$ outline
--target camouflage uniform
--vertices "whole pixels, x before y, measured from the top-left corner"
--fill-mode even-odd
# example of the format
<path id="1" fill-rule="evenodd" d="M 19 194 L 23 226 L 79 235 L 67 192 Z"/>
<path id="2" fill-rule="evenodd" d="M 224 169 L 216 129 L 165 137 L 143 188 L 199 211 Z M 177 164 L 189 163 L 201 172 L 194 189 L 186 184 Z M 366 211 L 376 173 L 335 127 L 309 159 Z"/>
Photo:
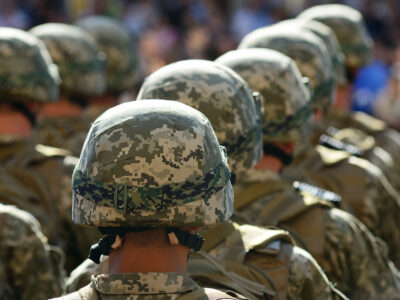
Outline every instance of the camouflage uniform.
<path id="1" fill-rule="evenodd" d="M 71 212 L 71 173 L 66 164 L 66 160 L 74 160 L 69 155 L 69 151 L 37 144 L 35 140 L 30 138 L 24 139 L 20 137 L 0 134 L 0 163 L 2 167 L 1 173 L 0 196 L 1 201 L 8 204 L 13 204 L 33 214 L 39 221 L 45 234 L 48 238 L 50 244 L 60 246 L 69 253 L 68 258 L 78 257 L 79 261 L 85 257 L 77 252 L 77 244 L 84 248 L 80 250 L 86 255 L 89 244 L 84 247 L 87 237 L 78 238 L 87 230 L 80 231 L 80 235 L 76 236 L 73 233 L 73 225 L 70 220 Z M 21 31 L 3 28 L 0 33 L 0 42 L 2 46 L 0 52 L 1 76 L 8 79 L 0 83 L 0 101 L 5 101 L 11 105 L 15 103 L 22 103 L 30 101 L 39 102 L 53 101 L 58 99 L 58 76 L 57 67 L 53 64 L 50 56 L 42 42 L 32 35 Z M 69 265 L 78 263 L 68 260 Z"/>
<path id="2" fill-rule="evenodd" d="M 30 32 L 42 40 L 45 44 L 54 62 L 59 68 L 61 80 L 61 96 L 70 100 L 75 99 L 79 102 L 88 97 L 102 94 L 105 90 L 104 61 L 92 37 L 87 33 L 78 27 L 73 25 L 49 23 L 33 27 Z M 70 150 L 75 155 L 79 155 L 91 121 L 81 116 L 77 117 L 56 117 L 39 120 L 37 127 L 38 141 L 43 144 Z"/>
<path id="3" fill-rule="evenodd" d="M 138 101 L 158 97 L 178 100 L 202 111 L 211 121 L 219 141 L 227 147 L 231 169 L 235 176 L 236 180 L 240 179 L 243 172 L 256 164 L 260 157 L 261 151 L 261 125 L 259 121 L 261 110 L 252 103 L 250 92 L 245 82 L 232 71 L 220 64 L 198 60 L 188 60 L 169 65 L 147 77 L 138 95 Z M 238 274 L 269 287 L 280 297 L 286 296 L 290 299 L 303 299 L 334 298 L 338 295 L 332 295 L 332 287 L 319 267 L 309 256 L 290 243 L 290 238 L 287 233 L 245 225 L 241 226 L 228 223 L 224 223 L 215 227 L 206 232 L 206 250 L 211 258 L 211 264 L 216 265 L 223 261 Z M 200 257 L 189 258 L 189 271 L 191 276 L 203 283 L 213 281 L 217 276 L 216 271 L 211 269 L 204 270 L 205 260 L 200 258 L 201 263 L 196 262 Z M 300 103 L 295 109 L 304 112 L 299 118 L 303 120 L 308 120 L 310 103 Z M 246 267 L 261 270 L 271 277 L 271 283 L 267 283 L 258 275 L 252 274 Z M 270 114 L 276 128 L 281 128 L 286 121 L 279 118 L 281 111 L 276 111 L 276 116 Z M 308 93 L 307 89 L 303 86 L 298 84 L 299 92 Z M 293 122 L 294 126 L 300 124 L 298 119 L 291 119 L 286 122 Z M 267 251 L 272 243 L 276 246 L 275 250 Z M 207 240 L 213 241 L 207 246 Z M 253 237 L 258 236 L 258 240 Z"/>
<path id="4" fill-rule="evenodd" d="M 277 225 L 287 229 L 297 237 L 300 243 L 315 257 L 327 274 L 329 279 L 336 283 L 339 289 L 352 298 L 375 298 L 383 293 L 389 298 L 394 298 L 397 293 L 396 279 L 384 255 L 380 251 L 375 239 L 362 223 L 349 214 L 336 208 L 317 193 L 311 193 L 300 188 L 296 189 L 286 183 L 275 174 L 267 170 L 253 169 L 240 176 L 241 180 L 235 187 L 235 200 L 236 218 L 242 222 L 263 226 L 270 225 Z M 235 70 L 255 90 L 259 90 L 265 99 L 263 120 L 264 127 L 263 132 L 264 148 L 268 147 L 269 143 L 280 142 L 293 142 L 301 138 L 308 131 L 301 127 L 308 120 L 303 116 L 310 116 L 312 107 L 306 105 L 310 96 L 305 88 L 297 88 L 301 83 L 299 72 L 291 59 L 280 53 L 267 49 L 240 49 L 221 56 L 217 61 Z M 276 127 L 276 119 L 289 120 L 283 127 Z M 280 116 L 274 118 L 274 113 Z"/>
<path id="5" fill-rule="evenodd" d="M 18 209 L 14 206 L 6 205 L 0 203 L 0 280 L 0 293 L 1 299 L 45 299 L 56 296 L 62 291 L 64 274 L 62 269 L 63 259 L 63 254 L 55 248 L 51 248 L 47 243 L 47 239 L 40 230 L 40 226 L 36 219 L 30 214 L 24 211 Z"/>
<path id="6" fill-rule="evenodd" d="M 48 172 L 51 165 L 56 165 L 60 164 L 59 155 L 66 155 L 54 149 L 34 145 L 30 139 L 24 139 L 17 135 L 2 133 L 0 139 L 0 203 L 13 204 L 34 214 L 42 224 L 47 235 L 51 237 L 51 242 L 57 245 L 60 240 L 55 230 L 60 224 L 57 219 L 57 211 L 58 205 L 51 196 L 52 191 L 46 184 L 44 173 Z M 0 233 L 3 237 L 0 244 L 2 272 L 6 278 L 4 282 L 9 285 L 6 290 L 7 294 L 19 293 L 22 298 L 26 298 L 34 292 L 38 294 L 37 287 L 43 288 L 43 295 L 52 296 L 61 289 L 62 274 L 48 276 L 50 269 L 59 270 L 61 261 L 52 266 L 47 242 L 45 242 L 36 221 L 30 215 L 18 221 L 18 216 L 26 216 L 16 208 L 14 213 L 10 206 L 4 206 L 2 213 L 3 226 L 0 226 Z M 54 101 L 58 95 L 58 72 L 42 42 L 31 35 L 20 30 L 9 28 L 0 28 L 0 75 L 2 79 L 0 83 L 0 104 L 17 105 L 24 106 L 28 101 L 39 102 Z M 43 287 L 42 281 L 35 277 L 35 281 L 28 276 L 37 272 L 43 272 L 43 285 L 48 284 L 51 280 L 55 281 L 47 288 Z M 27 282 L 22 286 L 19 278 L 12 278 L 20 275 L 22 282 L 26 275 Z M 33 261 L 29 253 L 34 255 L 42 261 Z M 14 282 L 19 290 L 7 290 L 14 287 Z M 34 247 L 31 252 L 27 251 L 30 244 Z M 21 262 L 21 269 L 14 265 Z M 13 224 L 20 227 L 11 228 Z M 24 239 L 27 244 L 23 244 Z"/>
<path id="7" fill-rule="evenodd" d="M 391 257 L 398 266 L 398 228 L 397 224 L 399 207 L 398 194 L 383 175 L 382 171 L 367 161 L 354 157 L 347 161 L 343 157 L 350 158 L 341 151 L 335 151 L 319 145 L 317 149 L 320 154 L 316 156 L 316 151 L 304 138 L 301 145 L 297 147 L 295 161 L 285 172 L 288 179 L 310 181 L 316 184 L 339 193 L 344 199 L 344 208 L 362 220 L 374 234 L 384 239 L 389 245 Z M 322 48 L 317 43 L 307 42 L 308 48 L 303 47 L 301 53 L 295 51 L 298 47 L 302 47 L 304 43 L 301 36 L 293 36 L 294 30 L 288 27 L 276 25 L 271 28 L 265 28 L 257 30 L 245 37 L 239 47 L 270 46 L 272 40 L 280 43 L 271 45 L 275 48 L 279 46 L 303 64 L 298 64 L 301 73 L 316 74 L 318 72 L 312 72 L 306 69 L 314 69 L 319 70 L 324 69 L 324 65 L 319 64 L 320 60 L 316 59 L 310 60 L 309 57 L 313 57 L 312 53 L 318 54 Z M 330 103 L 323 94 L 314 92 L 312 95 L 314 107 L 326 110 Z M 325 85 L 327 95 L 331 95 L 334 85 Z M 371 192 L 371 188 L 374 192 L 365 198 L 358 196 L 365 191 Z M 378 222 L 371 220 L 371 215 L 378 215 L 382 220 Z M 389 216 L 390 222 L 383 222 L 382 216 Z M 341 169 L 333 168 L 339 160 L 341 164 Z M 255 86 L 261 88 L 260 83 L 253 80 Z M 334 178 L 330 173 L 332 172 L 339 172 Z M 311 81 L 322 81 L 319 77 Z M 309 41 L 309 37 L 303 39 Z M 312 51 L 312 47 L 317 49 Z M 350 186 L 349 182 L 353 182 Z"/>
<path id="8" fill-rule="evenodd" d="M 210 123 L 204 115 L 186 105 L 170 101 L 155 100 L 143 102 L 133 102 L 122 104 L 108 110 L 94 122 L 89 132 L 79 161 L 73 175 L 73 221 L 78 224 L 118 229 L 120 227 L 138 227 L 169 228 L 174 232 L 174 228 L 210 225 L 228 220 L 232 213 L 233 194 L 229 178 L 230 174 L 224 149 L 220 148 Z M 202 289 L 186 274 L 149 272 L 145 273 L 104 274 L 92 277 L 91 283 L 77 292 L 64 297 L 68 299 L 134 299 L 208 299 L 214 297 L 233 299 L 238 298 L 219 291 Z"/>

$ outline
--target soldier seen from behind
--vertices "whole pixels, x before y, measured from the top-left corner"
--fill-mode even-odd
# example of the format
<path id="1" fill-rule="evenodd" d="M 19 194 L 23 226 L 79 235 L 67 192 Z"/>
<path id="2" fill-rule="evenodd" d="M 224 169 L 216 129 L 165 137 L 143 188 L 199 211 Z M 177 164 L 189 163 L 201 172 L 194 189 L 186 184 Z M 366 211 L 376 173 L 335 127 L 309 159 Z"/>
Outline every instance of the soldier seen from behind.
<path id="1" fill-rule="evenodd" d="M 89 132 L 79 161 L 73 175 L 73 221 L 78 224 L 99 228 L 105 237 L 91 249 L 90 258 L 98 263 L 101 255 L 109 255 L 109 273 L 92 276 L 90 284 L 62 299 L 150 299 L 240 299 L 217 290 L 200 288 L 186 273 L 187 257 L 191 249 L 200 250 L 203 240 L 197 232 L 200 227 L 223 222 L 231 216 L 233 207 L 233 195 L 226 153 L 219 145 L 210 123 L 204 115 L 190 107 L 174 101 L 154 100 L 121 104 L 108 110 L 95 120 Z"/>

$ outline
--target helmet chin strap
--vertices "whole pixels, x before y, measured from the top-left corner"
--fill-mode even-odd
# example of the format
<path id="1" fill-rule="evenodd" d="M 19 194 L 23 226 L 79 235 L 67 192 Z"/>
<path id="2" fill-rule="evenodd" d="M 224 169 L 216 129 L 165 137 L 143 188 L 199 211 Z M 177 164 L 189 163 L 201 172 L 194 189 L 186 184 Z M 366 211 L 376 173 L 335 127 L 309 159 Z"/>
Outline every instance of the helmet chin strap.
<path id="1" fill-rule="evenodd" d="M 288 165 L 292 162 L 293 158 L 294 157 L 290 154 L 288 154 L 284 151 L 278 147 L 272 144 L 266 144 L 268 145 L 264 145 L 264 152 L 265 154 L 274 156 L 278 158 L 283 164 L 287 166 Z"/>
<path id="2" fill-rule="evenodd" d="M 184 246 L 186 246 L 194 250 L 195 251 L 199 251 L 203 245 L 204 241 L 203 237 L 197 232 L 194 234 L 190 233 L 188 230 L 184 230 L 177 228 L 167 228 L 167 231 L 169 239 L 171 244 L 178 244 L 178 243 Z"/>
<path id="3" fill-rule="evenodd" d="M 155 228 L 150 227 L 124 227 L 120 228 L 106 227 L 102 227 L 98 229 L 104 234 L 106 234 L 106 236 L 100 239 L 99 242 L 91 246 L 88 258 L 97 264 L 99 264 L 101 255 L 109 256 L 111 250 L 119 248 L 122 244 L 123 235 L 128 232 L 138 232 L 153 229 Z M 197 231 L 194 235 L 187 230 L 183 230 L 178 228 L 167 227 L 166 229 L 170 243 L 173 244 L 178 244 L 189 247 L 195 251 L 199 251 L 205 241 Z"/>

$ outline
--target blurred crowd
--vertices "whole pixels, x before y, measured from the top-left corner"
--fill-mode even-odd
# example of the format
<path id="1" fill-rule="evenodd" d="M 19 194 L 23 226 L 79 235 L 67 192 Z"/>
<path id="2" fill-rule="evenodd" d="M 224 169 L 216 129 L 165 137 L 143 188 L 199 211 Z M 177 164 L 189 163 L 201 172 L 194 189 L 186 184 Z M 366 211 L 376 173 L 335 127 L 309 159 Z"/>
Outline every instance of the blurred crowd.
<path id="1" fill-rule="evenodd" d="M 371 0 L 354 0 L 334 1 L 312 0 L 237 0 L 233 1 L 187 0 L 174 1 L 170 0 L 135 1 L 119 0 L 72 0 L 68 1 L 32 0 L 1 0 L 0 5 L 0 26 L 8 26 L 27 29 L 39 24 L 49 22 L 73 22 L 80 17 L 88 15 L 105 15 L 121 19 L 129 29 L 137 44 L 143 78 L 166 64 L 182 59 L 189 58 L 214 59 L 228 50 L 234 49 L 244 35 L 257 28 L 285 19 L 294 17 L 305 8 L 318 4 L 329 3 L 340 3 L 349 5 L 361 11 L 364 15 L 367 27 L 375 42 L 374 59 L 369 66 L 360 71 L 354 87 L 352 108 L 383 118 L 395 128 L 400 128 L 400 122 L 396 120 L 400 114 L 400 108 L 397 103 L 399 68 L 393 67 L 400 58 L 400 53 L 397 48 L 399 42 L 400 14 L 400 2 L 392 0 L 375 1 Z"/>
<path id="2" fill-rule="evenodd" d="M 362 111 L 379 116 L 398 128 L 400 125 L 390 108 L 394 106 L 392 97 L 397 91 L 398 68 L 390 68 L 400 57 L 397 48 L 399 42 L 400 14 L 400 2 L 392 0 L 354 0 L 334 1 L 312 0 L 236 0 L 232 1 L 188 0 L 173 1 L 169 0 L 136 1 L 118 0 L 62 0 L 58 1 L 42 0 L 1 0 L 0 5 L 0 26 L 8 26 L 27 29 L 45 22 L 73 22 L 80 17 L 88 15 L 105 15 L 121 19 L 129 29 L 137 43 L 143 78 L 166 64 L 182 59 L 191 58 L 214 59 L 229 50 L 236 48 L 237 44 L 244 35 L 257 28 L 285 19 L 294 17 L 305 8 L 313 5 L 334 2 L 350 5 L 363 13 L 368 28 L 375 42 L 374 61 L 359 73 L 353 93 L 353 109 Z M 393 70 L 394 80 L 390 83 L 390 75 Z"/>

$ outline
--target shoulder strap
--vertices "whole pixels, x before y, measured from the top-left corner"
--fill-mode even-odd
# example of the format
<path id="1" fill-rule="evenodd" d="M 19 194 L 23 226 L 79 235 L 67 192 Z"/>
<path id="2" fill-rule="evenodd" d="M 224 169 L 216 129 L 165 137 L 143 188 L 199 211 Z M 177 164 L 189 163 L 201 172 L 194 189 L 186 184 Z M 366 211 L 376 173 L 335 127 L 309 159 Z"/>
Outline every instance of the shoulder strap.
<path id="1" fill-rule="evenodd" d="M 277 229 L 265 228 L 249 225 L 240 225 L 239 229 L 242 235 L 242 239 L 246 252 L 257 249 L 257 248 L 264 247 L 271 243 L 279 240 L 283 240 L 291 244 L 295 244 L 292 238 L 287 231 L 281 229 Z"/>
<path id="2" fill-rule="evenodd" d="M 51 298 L 50 300 L 82 300 L 82 299 L 78 291 L 75 292 L 64 296 L 63 296 L 55 298 Z"/>
<path id="3" fill-rule="evenodd" d="M 334 150 L 321 145 L 317 145 L 316 148 L 322 160 L 325 165 L 333 165 L 342 161 L 352 156 L 350 153 L 344 151 Z"/>
<path id="4" fill-rule="evenodd" d="M 247 187 L 242 191 L 235 193 L 234 210 L 240 210 L 250 204 L 254 201 L 267 194 L 269 194 L 283 189 L 285 185 L 282 181 L 268 181 L 266 182 L 258 182 L 251 185 Z"/>

